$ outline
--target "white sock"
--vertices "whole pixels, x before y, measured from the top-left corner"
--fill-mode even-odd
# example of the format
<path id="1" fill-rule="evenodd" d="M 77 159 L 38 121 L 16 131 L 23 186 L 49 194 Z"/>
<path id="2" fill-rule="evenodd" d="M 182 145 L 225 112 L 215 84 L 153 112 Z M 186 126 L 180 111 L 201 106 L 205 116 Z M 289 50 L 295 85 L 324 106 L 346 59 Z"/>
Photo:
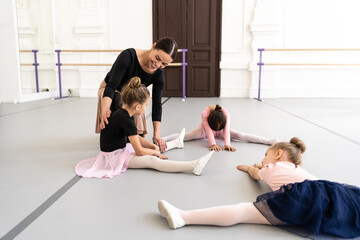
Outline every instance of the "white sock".
<path id="1" fill-rule="evenodd" d="M 170 227 L 170 228 L 175 229 L 183 227 L 185 224 L 184 220 L 181 215 L 180 212 L 181 211 L 164 200 L 159 200 L 158 204 L 158 208 L 161 215 L 166 218 Z"/>
<path id="2" fill-rule="evenodd" d="M 179 134 L 179 143 L 178 148 L 183 148 L 184 146 L 184 138 L 186 131 L 185 133 L 185 128 L 182 128 L 181 132 Z"/>
<path id="3" fill-rule="evenodd" d="M 194 174 L 198 176 L 201 175 L 205 167 L 208 163 L 212 157 L 215 152 L 216 151 L 211 151 L 205 155 L 197 160 L 197 164 L 193 171 Z"/>
<path id="4" fill-rule="evenodd" d="M 177 137 L 174 139 L 168 142 L 166 142 L 167 146 L 166 150 L 164 151 L 168 151 L 175 148 L 183 148 L 184 146 L 184 139 L 185 133 L 185 129 L 184 127 L 178 135 L 177 133 Z M 174 135 L 169 135 L 171 136 L 175 135 L 173 134 Z M 169 137 L 170 136 L 166 137 L 169 138 Z"/>

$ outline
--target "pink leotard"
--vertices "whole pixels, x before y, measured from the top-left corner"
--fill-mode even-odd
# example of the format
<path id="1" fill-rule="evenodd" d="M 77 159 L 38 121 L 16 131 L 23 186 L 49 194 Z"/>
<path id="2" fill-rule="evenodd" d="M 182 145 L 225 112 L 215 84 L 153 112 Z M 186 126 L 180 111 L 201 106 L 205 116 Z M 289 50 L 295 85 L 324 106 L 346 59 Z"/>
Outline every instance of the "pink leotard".
<path id="1" fill-rule="evenodd" d="M 291 183 L 302 182 L 305 180 L 317 180 L 317 178 L 310 174 L 303 168 L 290 162 L 284 161 L 280 161 L 275 163 L 271 163 L 261 169 L 259 172 L 260 179 L 264 181 L 271 187 L 273 191 L 278 190 L 282 185 Z"/>
<path id="2" fill-rule="evenodd" d="M 209 125 L 208 122 L 208 117 L 210 113 L 210 110 L 207 106 L 202 113 L 202 122 L 201 124 L 211 145 L 217 144 L 216 143 L 215 138 L 223 138 L 224 140 L 224 144 L 230 146 L 230 115 L 229 113 L 226 109 L 222 107 L 222 110 L 226 116 L 227 121 L 225 126 L 223 130 L 217 131 L 212 130 Z"/>

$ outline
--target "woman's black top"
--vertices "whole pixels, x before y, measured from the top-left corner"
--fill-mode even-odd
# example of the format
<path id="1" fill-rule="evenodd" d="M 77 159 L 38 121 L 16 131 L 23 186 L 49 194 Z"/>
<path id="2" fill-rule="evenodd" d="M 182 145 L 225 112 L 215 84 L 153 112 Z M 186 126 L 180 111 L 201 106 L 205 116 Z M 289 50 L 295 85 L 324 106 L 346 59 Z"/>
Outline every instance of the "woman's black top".
<path id="1" fill-rule="evenodd" d="M 106 86 L 103 96 L 104 98 L 106 96 L 114 100 L 115 90 L 121 91 L 122 87 L 133 77 L 138 77 L 141 79 L 141 83 L 147 86 L 153 84 L 152 95 L 152 121 L 161 121 L 162 109 L 161 99 L 165 81 L 162 69 L 157 69 L 153 74 L 149 74 L 144 71 L 141 67 L 138 60 L 135 49 L 130 48 L 121 52 L 117 58 L 111 69 L 107 74 L 105 78 Z"/>

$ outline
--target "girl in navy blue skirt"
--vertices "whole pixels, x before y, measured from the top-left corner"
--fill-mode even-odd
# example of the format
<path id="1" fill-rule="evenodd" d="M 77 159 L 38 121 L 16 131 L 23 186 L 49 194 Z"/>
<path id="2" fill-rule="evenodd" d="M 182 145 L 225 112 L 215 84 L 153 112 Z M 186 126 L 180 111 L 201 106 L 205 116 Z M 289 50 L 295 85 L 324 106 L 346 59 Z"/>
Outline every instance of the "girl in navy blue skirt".
<path id="1" fill-rule="evenodd" d="M 176 229 L 190 224 L 228 226 L 240 223 L 249 223 L 275 225 L 307 237 L 312 237 L 324 234 L 347 238 L 352 238 L 360 236 L 360 187 L 317 179 L 300 166 L 302 154 L 306 148 L 304 143 L 296 137 L 287 142 L 279 142 L 269 148 L 266 152 L 262 164 L 255 164 L 254 166 L 240 165 L 236 167 L 240 170 L 246 172 L 255 180 L 264 180 L 274 191 L 258 196 L 256 202 L 250 202 L 204 209 L 190 210 L 181 210 L 161 199 L 158 204 L 160 214 L 166 218 L 170 227 Z"/>

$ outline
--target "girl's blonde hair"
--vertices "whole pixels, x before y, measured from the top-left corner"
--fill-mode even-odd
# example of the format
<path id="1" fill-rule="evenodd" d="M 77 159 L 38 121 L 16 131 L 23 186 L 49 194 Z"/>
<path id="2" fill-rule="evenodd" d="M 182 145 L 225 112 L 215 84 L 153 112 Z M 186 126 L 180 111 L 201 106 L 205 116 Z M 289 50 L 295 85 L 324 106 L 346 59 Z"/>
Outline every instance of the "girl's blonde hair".
<path id="1" fill-rule="evenodd" d="M 289 142 L 281 142 L 277 143 L 270 147 L 272 150 L 276 151 L 280 149 L 286 152 L 288 156 L 290 161 L 296 165 L 301 165 L 302 161 L 302 155 L 305 151 L 306 150 L 306 146 L 299 138 L 295 137 L 292 137 Z"/>
<path id="2" fill-rule="evenodd" d="M 123 88 L 121 91 L 120 96 L 121 94 L 121 100 L 122 104 L 127 104 L 125 105 L 131 106 L 135 103 L 138 103 L 143 104 L 150 97 L 150 93 L 146 86 L 143 84 L 141 84 L 141 79 L 138 77 L 134 77 L 130 79 L 130 80 Z"/>

